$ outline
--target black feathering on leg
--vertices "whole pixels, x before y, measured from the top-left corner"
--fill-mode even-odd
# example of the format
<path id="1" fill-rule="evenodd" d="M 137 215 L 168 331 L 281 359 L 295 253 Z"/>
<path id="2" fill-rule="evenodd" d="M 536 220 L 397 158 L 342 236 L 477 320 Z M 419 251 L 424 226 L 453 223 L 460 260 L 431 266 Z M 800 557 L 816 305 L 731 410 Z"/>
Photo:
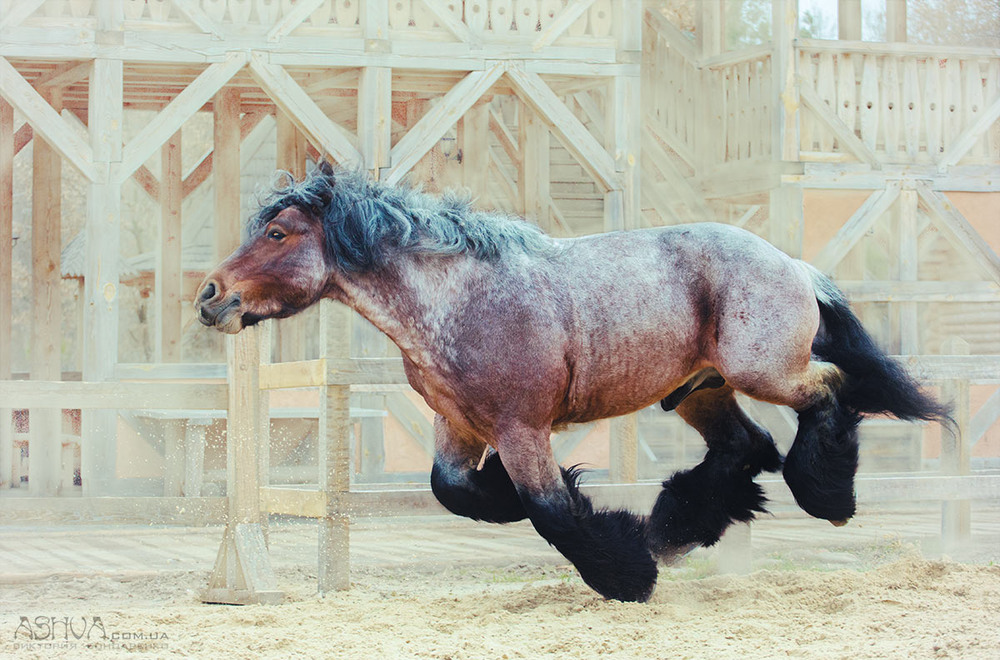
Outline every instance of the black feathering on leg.
<path id="1" fill-rule="evenodd" d="M 657 566 L 646 546 L 645 520 L 627 511 L 602 509 L 595 510 L 590 500 L 580 492 L 578 482 L 581 471 L 575 467 L 561 470 L 566 490 L 537 497 L 522 492 L 522 498 L 531 520 L 538 533 L 574 564 L 587 584 L 604 597 L 616 600 L 645 602 L 651 595 L 656 584 Z"/>
<path id="2" fill-rule="evenodd" d="M 748 522 L 754 519 L 757 512 L 766 513 L 766 499 L 760 486 L 752 481 L 752 471 L 733 463 L 733 456 L 709 450 L 704 461 L 692 469 L 678 472 L 665 482 L 650 515 L 648 536 L 651 552 L 665 559 L 671 559 L 680 551 L 697 545 L 710 546 L 718 542 L 727 527 L 735 522 Z"/>
<path id="3" fill-rule="evenodd" d="M 490 453 L 480 470 L 435 460 L 431 475 L 432 491 L 440 503 L 454 514 L 486 522 L 505 523 L 523 520 L 527 514 L 515 487 L 497 453 Z"/>

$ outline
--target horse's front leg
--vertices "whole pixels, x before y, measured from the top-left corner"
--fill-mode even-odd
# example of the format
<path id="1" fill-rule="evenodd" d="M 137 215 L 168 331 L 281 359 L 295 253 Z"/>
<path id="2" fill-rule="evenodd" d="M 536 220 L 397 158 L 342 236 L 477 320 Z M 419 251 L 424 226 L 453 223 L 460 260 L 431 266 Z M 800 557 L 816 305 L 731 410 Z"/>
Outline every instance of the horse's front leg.
<path id="1" fill-rule="evenodd" d="M 485 442 L 478 438 L 457 432 L 443 416 L 437 415 L 435 419 L 435 456 L 431 476 L 431 487 L 438 501 L 454 514 L 488 522 L 505 523 L 524 519 L 527 515 L 516 489 L 496 452 L 490 452 L 480 467 L 480 460 L 487 448 Z"/>
<path id="2" fill-rule="evenodd" d="M 549 429 L 532 429 L 519 425 L 511 425 L 498 434 L 497 445 L 501 459 L 515 485 L 527 514 L 538 533 L 574 564 L 587 584 L 606 598 L 628 601 L 646 601 L 652 593 L 657 579 L 657 565 L 647 548 L 645 521 L 627 511 L 595 510 L 588 497 L 580 492 L 576 483 L 578 475 L 577 471 L 560 469 L 550 452 Z"/>

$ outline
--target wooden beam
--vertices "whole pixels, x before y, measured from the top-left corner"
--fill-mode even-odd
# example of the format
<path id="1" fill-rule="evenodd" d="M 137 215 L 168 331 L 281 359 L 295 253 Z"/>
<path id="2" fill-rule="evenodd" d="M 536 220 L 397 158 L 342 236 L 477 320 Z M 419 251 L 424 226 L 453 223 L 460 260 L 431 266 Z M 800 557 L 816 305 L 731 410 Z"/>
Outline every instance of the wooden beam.
<path id="1" fill-rule="evenodd" d="M 54 87 L 52 88 L 67 86 L 79 82 L 89 75 L 93 64 L 89 61 L 70 61 L 59 65 L 51 71 L 36 78 L 33 84 L 35 88 L 40 90 L 47 87 Z"/>
<path id="2" fill-rule="evenodd" d="M 310 14 L 322 5 L 327 0 L 300 0 L 292 6 L 291 10 L 284 14 L 279 20 L 268 32 L 266 36 L 267 41 L 274 42 L 287 35 L 299 27 L 309 18 Z"/>
<path id="3" fill-rule="evenodd" d="M 45 2 L 45 0 L 20 0 L 18 3 L 10 3 L 8 11 L 2 16 L 0 16 L 0 29 L 10 29 L 18 26 L 27 18 L 40 8 Z"/>
<path id="4" fill-rule="evenodd" d="M 463 184 L 477 200 L 484 200 L 488 192 L 488 179 L 490 152 L 489 147 L 489 132 L 493 122 L 492 113 L 487 102 L 479 102 L 468 110 L 462 120 L 460 132 L 462 155 Z"/>
<path id="5" fill-rule="evenodd" d="M 898 182 L 888 182 L 886 188 L 872 193 L 830 241 L 823 248 L 813 260 L 813 265 L 822 271 L 829 272 L 834 269 L 871 226 L 885 211 L 889 209 L 899 196 L 900 186 Z"/>
<path id="6" fill-rule="evenodd" d="M 383 179 L 390 185 L 396 185 L 424 155 L 439 141 L 443 134 L 457 122 L 493 85 L 503 73 L 503 64 L 497 63 L 486 70 L 471 72 L 460 81 L 403 136 L 392 149 L 390 154 L 391 164 Z"/>
<path id="7" fill-rule="evenodd" d="M 13 161 L 15 153 L 14 116 L 14 107 L 0 97 L 0 381 L 11 379 L 12 365 L 13 294 L 12 289 L 13 275 Z M 12 411 L 5 402 L 0 407 L 0 490 L 11 487 L 14 462 Z"/>
<path id="8" fill-rule="evenodd" d="M 213 64 L 204 71 L 182 91 L 125 146 L 119 176 L 123 180 L 131 176 L 133 172 L 149 158 L 192 116 L 208 102 L 241 69 L 247 64 L 247 53 L 237 51 L 228 53 L 224 61 Z"/>
<path id="9" fill-rule="evenodd" d="M 644 19 L 647 26 L 664 38 L 670 47 L 678 52 L 682 57 L 695 66 L 700 66 L 699 55 L 691 41 L 683 32 L 674 25 L 654 7 L 646 8 Z"/>
<path id="10" fill-rule="evenodd" d="M 614 160 L 596 139 L 545 83 L 538 74 L 527 72 L 512 65 L 507 71 L 508 78 L 516 94 L 536 111 L 567 149 L 605 190 L 619 190 L 622 185 L 615 166 Z"/>
<path id="11" fill-rule="evenodd" d="M 182 184 L 181 132 L 179 129 L 161 149 L 162 194 L 160 198 L 161 208 L 155 289 L 158 308 L 157 339 L 156 344 L 157 362 L 179 362 L 181 358 L 182 314 L 182 288 L 183 272 L 181 260 L 182 254 L 182 217 L 181 210 L 183 201 Z"/>
<path id="12" fill-rule="evenodd" d="M 519 110 L 518 130 L 519 134 L 519 152 L 523 155 L 518 166 L 519 206 L 521 212 L 529 221 L 533 221 L 547 232 L 552 229 L 549 225 L 550 215 L 548 207 L 550 196 L 550 135 L 548 127 L 542 122 L 528 106 L 522 104 Z"/>
<path id="13" fill-rule="evenodd" d="M 265 92 L 295 123 L 298 128 L 319 148 L 328 154 L 341 165 L 356 166 L 363 160 L 353 141 L 351 134 L 324 114 L 316 104 L 283 68 L 269 63 L 263 53 L 254 53 L 250 60 L 251 74 Z"/>
<path id="14" fill-rule="evenodd" d="M 220 25 L 215 22 L 201 7 L 195 0 L 171 0 L 171 3 L 192 23 L 204 32 L 218 39 L 223 39 L 225 35 Z"/>
<path id="15" fill-rule="evenodd" d="M 92 181 L 97 180 L 99 176 L 93 162 L 93 150 L 62 118 L 59 114 L 20 74 L 5 58 L 0 57 L 0 95 L 18 110 L 32 126 L 36 134 L 40 135 L 87 178 Z"/>
<path id="16" fill-rule="evenodd" d="M 0 381 L 0 400 L 12 408 L 25 408 L 40 407 L 93 410 L 106 409 L 110 401 L 118 408 L 132 410 L 148 409 L 153 410 L 189 409 L 194 410 L 217 410 L 226 408 L 227 386 L 223 384 L 128 382 L 68 381 Z"/>
<path id="17" fill-rule="evenodd" d="M 907 0 L 886 0 L 885 10 L 886 32 L 886 42 L 906 42 L 908 38 L 907 31 Z"/>
<path id="18" fill-rule="evenodd" d="M 84 380 L 100 382 L 114 378 L 114 366 L 118 359 L 120 238 L 122 205 L 121 190 L 123 178 L 111 175 L 91 183 L 88 192 L 87 218 L 85 227 L 86 253 L 82 299 L 84 307 L 82 335 L 82 368 Z M 122 134 L 124 119 L 124 81 L 122 60 L 97 58 L 93 63 L 88 96 L 88 125 L 94 162 L 104 171 L 114 169 L 122 159 Z M 81 473 L 84 495 L 107 495 L 115 476 L 117 433 L 117 411 L 107 408 L 109 402 L 125 401 L 128 395 L 119 399 L 106 398 L 102 409 L 86 411 L 82 414 Z"/>
<path id="19" fill-rule="evenodd" d="M 521 157 L 518 145 L 516 141 L 504 123 L 502 117 L 500 117 L 494 109 L 489 109 L 489 128 L 496 137 L 504 151 L 515 166 L 519 166 L 521 161 Z"/>
<path id="20" fill-rule="evenodd" d="M 848 280 L 838 279 L 837 285 L 852 302 L 891 302 L 895 303 L 924 302 L 961 302 L 990 303 L 1000 302 L 1000 285 L 994 282 L 976 281 L 894 281 Z"/>
<path id="21" fill-rule="evenodd" d="M 565 7 L 556 15 L 552 22 L 541 31 L 532 44 L 532 51 L 537 52 L 550 45 L 567 31 L 566 30 L 590 8 L 595 0 L 576 0 L 571 4 Z"/>
<path id="22" fill-rule="evenodd" d="M 391 165 L 391 148 L 392 92 L 391 88 L 392 70 L 386 67 L 363 67 L 358 82 L 358 99 L 357 122 L 360 150 L 364 163 L 364 168 L 378 174 L 381 169 Z"/>
<path id="23" fill-rule="evenodd" d="M 801 84 L 799 88 L 800 98 L 804 106 L 808 108 L 833 132 L 841 146 L 847 149 L 862 161 L 868 163 L 872 168 L 877 170 L 881 169 L 882 165 L 874 151 L 854 134 L 853 128 L 847 126 L 808 84 Z"/>
<path id="24" fill-rule="evenodd" d="M 241 243 L 240 202 L 240 143 L 239 136 L 240 90 L 233 88 L 224 88 L 215 96 L 214 110 L 213 139 L 214 143 L 213 158 L 215 242 L 215 255 L 217 263 L 227 257 Z"/>
<path id="25" fill-rule="evenodd" d="M 1000 118 L 1000 95 L 988 107 L 983 110 L 976 120 L 963 131 L 941 156 L 938 162 L 938 171 L 943 174 L 952 166 L 956 164 L 972 147 Z"/>
<path id="26" fill-rule="evenodd" d="M 983 270 L 995 282 L 1000 283 L 1000 258 L 997 254 L 968 221 L 947 198 L 944 194 L 933 190 L 924 182 L 917 182 L 916 187 L 918 195 L 930 213 L 930 217 L 933 223 L 950 237 L 953 243 L 962 248 Z"/>
<path id="27" fill-rule="evenodd" d="M 842 40 L 861 40 L 862 36 L 862 13 L 861 0 L 838 0 L 838 38 Z"/>
<path id="28" fill-rule="evenodd" d="M 439 0 L 420 0 L 434 15 L 439 25 L 443 27 L 450 32 L 461 42 L 469 44 L 471 46 L 476 47 L 481 44 L 481 40 L 480 36 L 472 31 L 465 22 L 458 18 Z"/>

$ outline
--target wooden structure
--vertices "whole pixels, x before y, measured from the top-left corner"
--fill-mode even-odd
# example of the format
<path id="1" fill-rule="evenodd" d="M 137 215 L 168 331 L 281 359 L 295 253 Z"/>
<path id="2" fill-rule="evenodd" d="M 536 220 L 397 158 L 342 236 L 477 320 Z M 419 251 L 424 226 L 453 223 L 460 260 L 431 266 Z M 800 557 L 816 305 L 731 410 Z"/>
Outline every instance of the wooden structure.
<path id="1" fill-rule="evenodd" d="M 320 521 L 320 590 L 347 587 L 349 518 L 434 507 L 429 491 L 352 488 L 351 473 L 375 473 L 384 447 L 380 422 L 360 421 L 362 451 L 351 449 L 350 403 L 379 408 L 406 387 L 399 361 L 380 338 L 335 306 L 229 341 L 228 359 L 185 356 L 185 319 L 199 271 L 183 267 L 183 203 L 195 191 L 211 185 L 214 254 L 225 255 L 238 243 L 247 136 L 275 131 L 274 165 L 299 175 L 321 154 L 395 184 L 409 175 L 433 187 L 466 186 L 484 204 L 522 213 L 558 236 L 716 218 L 740 224 L 836 276 L 881 340 L 922 377 L 941 384 L 956 402 L 961 438 L 945 437 L 937 471 L 859 480 L 859 494 L 870 501 L 945 499 L 945 528 L 951 539 L 968 533 L 968 498 L 1000 498 L 1000 476 L 972 473 L 971 451 L 1000 415 L 1000 339 L 993 324 L 1000 316 L 1000 239 L 983 211 L 1000 196 L 1000 50 L 905 44 L 905 0 L 890 0 L 889 44 L 860 41 L 860 3 L 841 0 L 840 41 L 797 40 L 797 2 L 774 0 L 771 42 L 725 52 L 722 0 L 699 2 L 695 40 L 668 21 L 655 4 L 631 0 L 126 0 L 0 0 L 0 367 L 0 485 L 8 488 L 16 464 L 9 409 L 30 409 L 28 498 L 0 496 L 10 516 L 33 509 L 177 521 L 191 515 L 229 522 L 206 600 L 250 603 L 278 598 L 266 553 L 266 512 L 313 516 Z M 228 410 L 228 500 L 178 488 L 176 475 L 164 478 L 165 497 L 133 498 L 115 474 L 118 411 Z M 122 226 L 128 215 L 124 200 L 137 195 L 158 206 L 151 364 L 120 361 Z M 320 388 L 318 476 L 306 490 L 268 485 L 268 392 L 303 387 Z M 59 253 L 61 182 L 59 160 L 71 167 L 86 189 L 78 380 L 60 362 Z M 30 140 L 32 151 L 32 346 L 27 378 L 14 377 L 12 306 L 15 157 Z M 611 421 L 608 475 L 617 496 L 655 491 L 638 465 L 658 451 L 643 414 Z M 59 477 L 59 408 L 79 409 L 82 498 L 57 498 L 72 487 Z M 200 483 L 204 447 L 175 429 L 166 451 Z M 210 147 L 185 166 L 183 131 L 204 116 L 212 117 Z M 786 437 L 795 424 L 790 412 L 758 406 L 757 413 Z M 557 456 L 580 438 L 556 438 Z M 830 208 L 846 209 L 841 222 L 831 219 Z M 660 462 L 655 480 L 674 469 Z M 126 131 L 130 116 L 143 121 Z"/>

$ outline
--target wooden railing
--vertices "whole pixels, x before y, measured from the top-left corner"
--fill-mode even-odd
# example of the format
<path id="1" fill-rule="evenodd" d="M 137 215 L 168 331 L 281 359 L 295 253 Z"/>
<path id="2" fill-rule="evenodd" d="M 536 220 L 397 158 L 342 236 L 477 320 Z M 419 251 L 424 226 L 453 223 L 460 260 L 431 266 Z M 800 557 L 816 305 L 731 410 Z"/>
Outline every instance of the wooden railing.
<path id="1" fill-rule="evenodd" d="M 387 16 L 391 38 L 446 40 L 540 40 L 545 46 L 557 40 L 563 46 L 612 36 L 619 9 L 612 0 L 387 0 Z M 372 0 L 121 0 L 128 29 L 182 29 L 186 25 L 208 30 L 271 32 L 281 29 L 283 23 L 295 24 L 294 32 L 307 33 L 311 31 L 337 32 L 341 36 L 360 34 L 363 18 L 362 5 Z M 94 0 L 24 0 L 19 8 L 10 0 L 0 0 L 0 6 L 10 11 L 29 12 L 24 19 L 26 25 L 60 22 L 83 24 L 96 20 L 97 4 Z"/>
<path id="2" fill-rule="evenodd" d="M 800 147 L 802 160 L 858 160 L 872 163 L 931 163 L 940 165 L 996 163 L 1000 158 L 1000 133 L 989 128 L 1000 113 L 1000 51 L 955 48 L 930 52 L 925 46 L 805 40 L 797 50 L 800 92 L 805 111 L 800 118 Z"/>

